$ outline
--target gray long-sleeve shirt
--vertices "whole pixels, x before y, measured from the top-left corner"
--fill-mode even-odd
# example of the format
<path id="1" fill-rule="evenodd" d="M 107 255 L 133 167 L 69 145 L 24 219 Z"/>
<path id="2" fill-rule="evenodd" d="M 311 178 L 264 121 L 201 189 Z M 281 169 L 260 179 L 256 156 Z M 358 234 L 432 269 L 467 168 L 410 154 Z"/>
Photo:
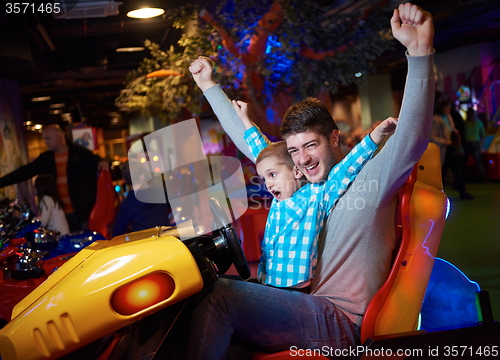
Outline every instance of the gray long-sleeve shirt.
<path id="1" fill-rule="evenodd" d="M 392 253 L 395 242 L 395 224 L 396 194 L 427 147 L 431 131 L 434 94 L 433 54 L 425 56 L 417 57 L 408 56 L 408 71 L 403 101 L 396 131 L 377 155 L 367 163 L 330 215 L 320 238 L 319 260 L 311 287 L 311 295 L 326 297 L 349 316 L 354 323 L 361 324 L 362 316 L 369 302 L 385 280 L 390 269 Z M 254 161 L 243 138 L 244 126 L 234 110 L 230 101 L 219 86 L 213 86 L 204 93 L 226 132 L 241 152 Z"/>

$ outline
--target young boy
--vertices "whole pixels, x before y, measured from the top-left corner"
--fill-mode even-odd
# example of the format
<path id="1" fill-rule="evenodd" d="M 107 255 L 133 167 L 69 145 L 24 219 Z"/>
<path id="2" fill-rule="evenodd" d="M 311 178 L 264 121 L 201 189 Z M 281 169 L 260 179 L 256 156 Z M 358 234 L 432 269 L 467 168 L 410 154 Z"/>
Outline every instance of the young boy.
<path id="1" fill-rule="evenodd" d="M 343 193 L 369 159 L 383 138 L 394 131 L 397 120 L 390 118 L 385 120 L 357 145 L 351 151 L 343 160 L 333 167 L 325 181 L 316 184 L 306 183 L 301 179 L 303 175 L 294 164 L 285 142 L 270 143 L 249 118 L 246 103 L 233 100 L 233 105 L 245 128 L 244 138 L 256 160 L 257 173 L 265 182 L 267 188 L 274 198 L 269 213 L 262 245 L 262 255 L 258 270 L 258 279 L 261 283 L 277 287 L 284 287 L 305 290 L 311 281 L 317 261 L 317 242 L 326 218 Z M 199 58 L 189 68 L 202 91 L 206 87 L 201 83 L 203 76 L 196 76 L 202 72 L 213 71 L 210 62 L 205 58 Z M 312 143 L 307 146 L 316 146 L 319 144 Z"/>

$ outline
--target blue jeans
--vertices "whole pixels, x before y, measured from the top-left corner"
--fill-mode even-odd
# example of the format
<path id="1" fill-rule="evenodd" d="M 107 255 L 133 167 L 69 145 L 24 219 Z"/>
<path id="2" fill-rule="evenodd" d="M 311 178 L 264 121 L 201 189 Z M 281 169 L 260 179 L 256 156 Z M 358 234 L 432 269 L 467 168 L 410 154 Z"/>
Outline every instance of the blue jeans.
<path id="1" fill-rule="evenodd" d="M 214 285 L 214 290 L 194 309 L 186 358 L 190 360 L 200 359 L 207 360 L 228 358 L 231 339 L 234 334 L 250 341 L 269 352 L 277 352 L 291 349 L 321 349 L 326 346 L 330 349 L 346 349 L 359 345 L 359 330 L 351 320 L 327 299 L 291 290 L 284 290 L 245 281 L 221 278 Z"/>

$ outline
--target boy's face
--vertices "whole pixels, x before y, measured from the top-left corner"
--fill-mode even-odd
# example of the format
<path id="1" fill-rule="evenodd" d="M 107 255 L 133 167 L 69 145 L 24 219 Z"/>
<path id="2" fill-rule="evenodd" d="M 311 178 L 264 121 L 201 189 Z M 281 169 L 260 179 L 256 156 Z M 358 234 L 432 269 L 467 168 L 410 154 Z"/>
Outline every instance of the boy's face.
<path id="1" fill-rule="evenodd" d="M 265 158 L 256 165 L 256 168 L 259 175 L 265 182 L 266 187 L 273 197 L 279 201 L 290 198 L 299 187 L 299 183 L 298 179 L 303 175 L 299 172 L 295 172 L 291 169 L 286 164 L 280 163 L 272 156 Z"/>
<path id="2" fill-rule="evenodd" d="M 293 161 L 298 168 L 306 177 L 310 183 L 318 183 L 326 179 L 330 171 L 337 161 L 334 153 L 334 149 L 338 144 L 338 130 L 333 131 L 329 138 L 309 130 L 308 131 L 291 135 L 286 138 L 286 142 L 288 151 L 292 157 Z"/>

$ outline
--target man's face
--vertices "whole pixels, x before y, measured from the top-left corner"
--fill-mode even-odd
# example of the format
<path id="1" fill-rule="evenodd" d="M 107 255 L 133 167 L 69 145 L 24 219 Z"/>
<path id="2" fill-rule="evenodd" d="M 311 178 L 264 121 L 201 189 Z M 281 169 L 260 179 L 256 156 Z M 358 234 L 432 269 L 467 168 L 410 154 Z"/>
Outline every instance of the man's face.
<path id="1" fill-rule="evenodd" d="M 310 183 L 318 183 L 325 179 L 330 171 L 337 161 L 334 154 L 334 149 L 338 144 L 338 130 L 334 130 L 329 138 L 318 134 L 310 130 L 289 136 L 286 139 L 287 148 L 295 164 L 306 177 Z"/>
<path id="2" fill-rule="evenodd" d="M 49 151 L 57 151 L 63 143 L 64 136 L 58 131 L 54 129 L 50 128 L 48 128 L 42 132 L 42 136 L 44 140 Z"/>

